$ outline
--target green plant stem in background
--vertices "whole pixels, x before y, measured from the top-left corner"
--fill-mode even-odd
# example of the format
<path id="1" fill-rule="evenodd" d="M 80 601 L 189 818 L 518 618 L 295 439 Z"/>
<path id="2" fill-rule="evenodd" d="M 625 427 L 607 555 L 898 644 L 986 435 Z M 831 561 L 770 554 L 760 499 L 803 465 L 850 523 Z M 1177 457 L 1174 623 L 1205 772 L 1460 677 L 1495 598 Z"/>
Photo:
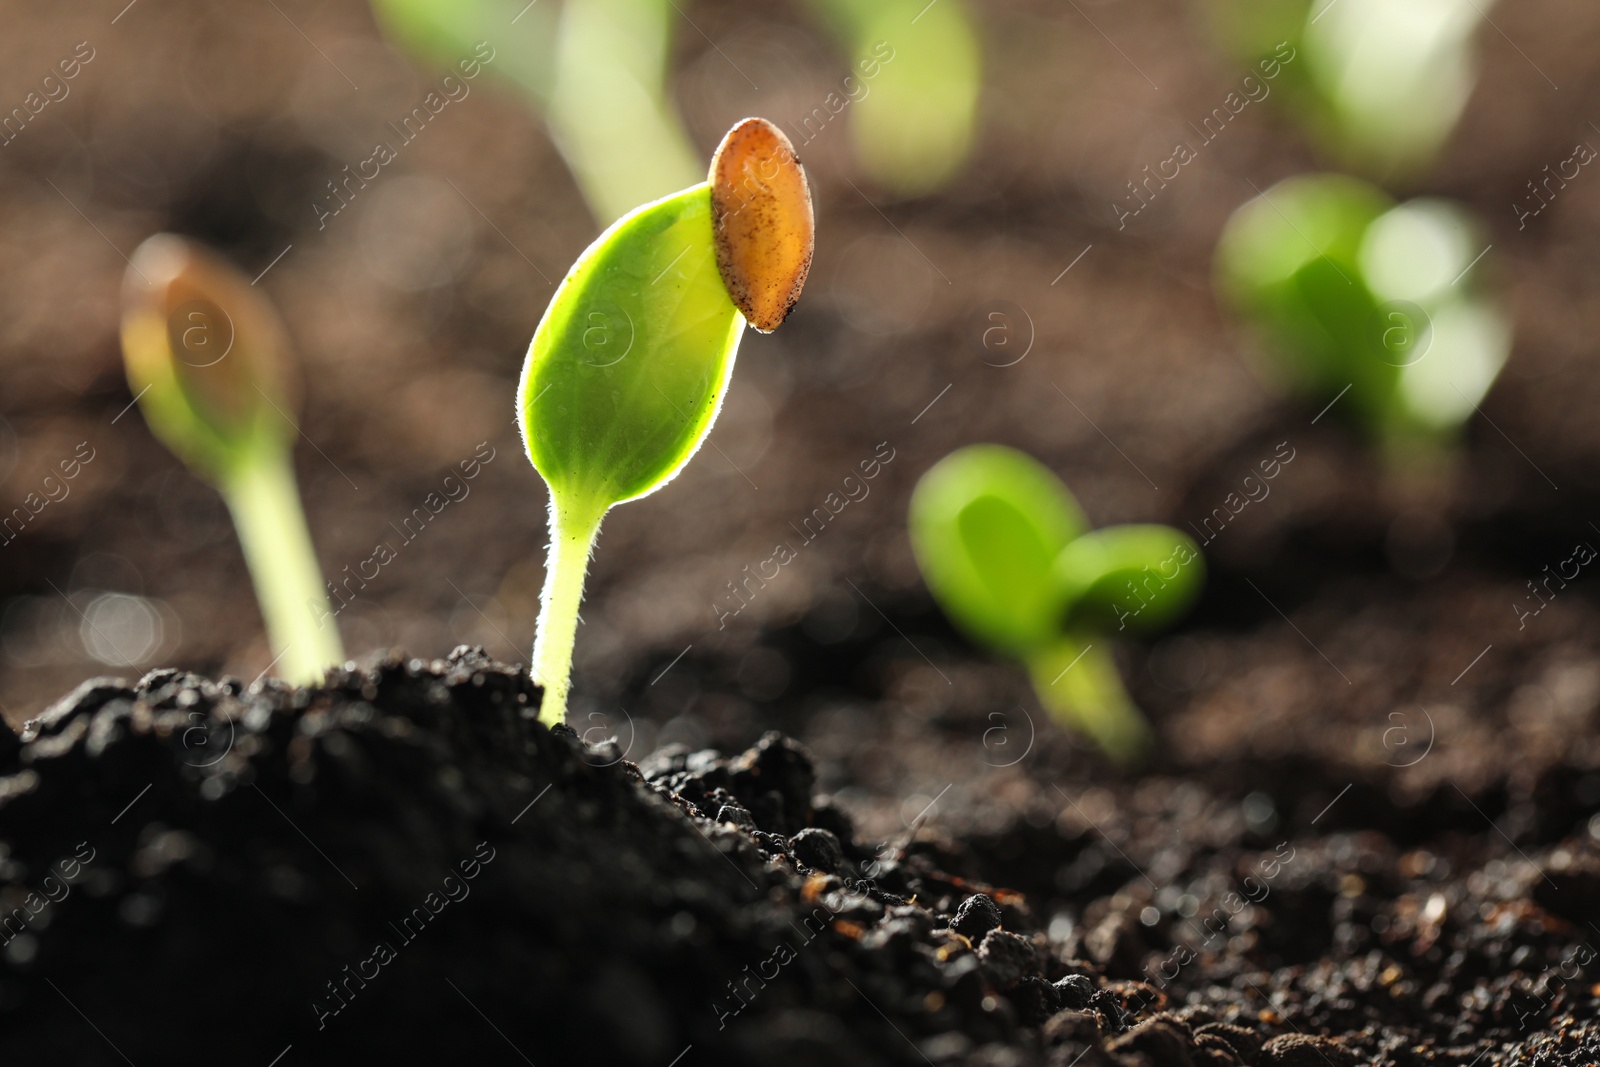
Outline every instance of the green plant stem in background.
<path id="1" fill-rule="evenodd" d="M 288 452 L 263 450 L 257 458 L 240 466 L 219 485 L 234 520 L 281 675 L 298 685 L 318 682 L 327 666 L 342 662 L 344 655 L 306 524 Z"/>
<path id="2" fill-rule="evenodd" d="M 605 226 L 636 206 L 697 182 L 702 177 L 695 153 L 667 93 L 667 66 L 675 21 L 683 18 L 669 0 L 566 0 L 558 5 L 517 0 L 371 0 L 376 18 L 386 33 L 422 60 L 446 66 L 472 53 L 477 42 L 487 42 L 499 55 L 487 71 L 512 83 L 546 119 L 551 134 L 594 217 Z"/>
<path id="3" fill-rule="evenodd" d="M 605 509 L 582 508 L 558 503 L 553 493 L 550 508 L 551 540 L 547 550 L 545 582 L 542 591 L 532 663 L 534 681 L 545 691 L 539 717 L 549 725 L 564 720 L 569 692 L 572 660 L 588 562 L 596 541 Z"/>
<path id="4" fill-rule="evenodd" d="M 666 65 L 670 43 L 669 20 L 679 17 L 667 0 L 564 0 L 554 62 L 555 74 L 547 106 L 553 135 L 596 219 L 606 225 L 638 205 L 703 180 L 702 168 L 666 95 Z"/>
<path id="5" fill-rule="evenodd" d="M 954 0 L 931 4 L 924 0 L 811 0 L 851 54 L 851 73 L 843 82 L 854 148 L 870 178 L 897 195 L 910 197 L 928 195 L 952 182 L 972 153 L 982 81 L 982 52 L 975 25 L 964 3 Z M 838 93 L 823 102 L 828 110 L 844 106 Z"/>
<path id="6" fill-rule="evenodd" d="M 1151 746 L 1154 738 L 1147 721 L 1128 695 L 1109 648 L 1078 636 L 1066 636 L 1030 656 L 1027 665 L 1036 693 L 1042 705 L 1053 714 L 1069 722 L 1096 742 L 1113 761 L 1123 766 L 1135 765 Z"/>
<path id="7" fill-rule="evenodd" d="M 129 385 L 154 436 L 225 497 L 239 534 L 275 655 L 268 669 L 282 662 L 281 675 L 299 684 L 317 683 L 324 669 L 344 659 L 335 621 L 327 603 L 289 459 L 298 433 L 292 412 L 297 404 L 289 339 L 272 305 L 241 271 L 196 243 L 172 234 L 156 234 L 143 241 L 132 257 L 124 278 L 121 338 Z"/>

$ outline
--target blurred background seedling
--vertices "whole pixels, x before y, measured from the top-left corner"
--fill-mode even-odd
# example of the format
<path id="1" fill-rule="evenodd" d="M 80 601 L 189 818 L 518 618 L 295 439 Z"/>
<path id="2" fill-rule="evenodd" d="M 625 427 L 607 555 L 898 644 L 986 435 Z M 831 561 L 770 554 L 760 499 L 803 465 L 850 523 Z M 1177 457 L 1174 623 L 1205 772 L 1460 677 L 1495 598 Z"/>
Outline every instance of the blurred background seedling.
<path id="1" fill-rule="evenodd" d="M 527 4 L 526 0 L 373 0 L 374 15 L 389 35 L 423 61 L 445 66 L 470 53 L 476 41 L 489 41 L 498 52 L 490 71 L 512 83 L 549 125 L 551 135 L 597 221 L 606 225 L 642 202 L 654 200 L 699 180 L 699 166 L 679 117 L 665 90 L 673 20 L 680 18 L 670 0 L 564 0 L 560 3 Z"/>
<path id="2" fill-rule="evenodd" d="M 291 414 L 297 406 L 287 333 L 267 299 L 234 267 L 195 243 L 168 233 L 146 239 L 132 256 L 124 280 L 121 338 L 129 382 L 152 433 L 201 477 L 219 489 L 232 515 L 266 623 L 276 665 L 283 677 L 302 685 L 320 681 L 324 669 L 344 659 L 337 626 L 324 590 L 293 474 L 292 445 L 299 431 Z"/>
<path id="3" fill-rule="evenodd" d="M 667 88 L 673 40 L 687 17 L 672 0 L 565 0 L 529 4 L 524 0 L 371 0 L 376 19 L 390 38 L 422 62 L 448 67 L 486 40 L 497 50 L 489 72 L 510 82 L 544 121 L 597 221 L 608 224 L 642 202 L 652 201 L 700 180 L 696 154 Z M 901 196 L 921 196 L 947 184 L 971 155 L 983 61 L 974 23 L 961 0 L 812 0 L 812 7 L 847 52 L 850 72 L 838 90 L 818 99 L 815 110 L 795 117 L 794 134 L 820 129 L 842 113 L 864 171 L 873 182 Z"/>
<path id="4" fill-rule="evenodd" d="M 966 162 L 973 145 L 982 71 L 981 47 L 972 18 L 959 0 L 930 4 L 923 0 L 811 0 L 850 53 L 853 72 L 844 85 L 854 148 L 866 172 L 875 183 L 903 197 L 926 195 L 946 185 Z M 825 100 L 824 108 L 847 106 Z"/>
<path id="5" fill-rule="evenodd" d="M 1215 0 L 1216 25 L 1227 49 L 1248 66 L 1271 60 L 1281 43 L 1287 43 L 1296 57 L 1284 66 L 1276 95 L 1280 104 L 1302 124 L 1329 162 L 1382 182 L 1405 182 L 1430 166 L 1455 129 L 1478 77 L 1476 38 L 1493 0 Z"/>
<path id="6" fill-rule="evenodd" d="M 781 324 L 802 288 L 812 255 L 813 219 L 809 188 L 792 147 L 777 129 L 762 119 L 748 119 L 731 129 L 711 162 L 710 179 L 630 212 L 607 229 L 575 262 L 546 309 L 528 351 L 518 392 L 518 420 L 530 459 L 549 487 L 550 538 L 533 661 L 534 680 L 544 688 L 541 720 L 553 724 L 564 719 L 587 563 L 605 514 L 613 506 L 651 494 L 678 474 L 702 444 L 721 408 L 746 322 L 766 332 Z"/>
<path id="7" fill-rule="evenodd" d="M 913 551 L 929 589 L 951 620 L 976 641 L 1026 664 L 1040 702 L 1063 723 L 1090 736 L 1114 761 L 1126 765 L 1136 762 L 1152 743 L 1150 728 L 1120 680 L 1110 643 L 1118 638 L 1157 631 L 1169 625 L 1194 602 L 1204 581 L 1204 561 L 1196 544 L 1182 532 L 1160 525 L 1120 525 L 1094 531 L 1070 491 L 1052 471 L 1022 452 L 1000 445 L 973 445 L 949 454 L 921 477 L 911 500 L 909 523 Z"/>
<path id="8" fill-rule="evenodd" d="M 1393 473 L 1413 472 L 1450 453 L 1462 427 L 1485 396 L 1510 354 L 1510 323 L 1482 289 L 1488 239 L 1465 210 L 1445 200 L 1425 198 L 1398 204 L 1377 188 L 1347 176 L 1321 174 L 1289 178 L 1241 206 L 1228 223 L 1217 249 L 1216 270 L 1219 294 L 1252 328 L 1262 342 L 1266 374 L 1318 409 L 1337 400 L 1334 413 L 1358 426 L 1379 446 Z"/>

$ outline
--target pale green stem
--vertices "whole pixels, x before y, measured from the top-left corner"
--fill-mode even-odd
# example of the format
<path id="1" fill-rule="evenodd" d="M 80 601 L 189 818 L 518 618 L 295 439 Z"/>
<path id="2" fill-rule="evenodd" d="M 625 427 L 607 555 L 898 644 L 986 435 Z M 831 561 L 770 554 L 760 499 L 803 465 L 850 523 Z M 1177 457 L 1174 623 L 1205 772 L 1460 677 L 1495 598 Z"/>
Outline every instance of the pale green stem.
<path id="1" fill-rule="evenodd" d="M 598 534 L 605 509 L 588 509 L 558 505 L 553 493 L 550 506 L 550 543 L 547 551 L 545 583 L 541 595 L 541 609 L 537 622 L 537 634 L 533 650 L 533 679 L 543 690 L 539 719 L 549 726 L 565 721 L 574 647 L 588 560 Z"/>
<path id="2" fill-rule="evenodd" d="M 1027 663 L 1041 704 L 1064 723 L 1090 736 L 1114 762 L 1126 767 L 1138 762 L 1154 740 L 1146 720 L 1126 692 L 1107 641 L 1101 637 L 1091 642 L 1077 636 L 1068 636 L 1034 654 Z"/>
<path id="3" fill-rule="evenodd" d="M 254 461 L 240 466 L 220 488 L 233 517 L 264 619 L 280 676 L 299 685 L 319 683 L 326 668 L 341 663 L 344 657 L 337 626 L 324 591 L 324 583 L 310 539 L 287 450 L 265 450 Z"/>

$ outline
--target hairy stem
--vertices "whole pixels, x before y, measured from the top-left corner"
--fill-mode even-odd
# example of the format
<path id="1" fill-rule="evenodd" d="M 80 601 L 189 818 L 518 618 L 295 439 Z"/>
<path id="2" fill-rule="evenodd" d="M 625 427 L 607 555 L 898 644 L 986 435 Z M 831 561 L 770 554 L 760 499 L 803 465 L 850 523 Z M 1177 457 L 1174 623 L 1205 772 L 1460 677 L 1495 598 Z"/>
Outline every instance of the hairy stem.
<path id="1" fill-rule="evenodd" d="M 316 684 L 326 668 L 344 661 L 343 649 L 308 532 L 288 452 L 272 450 L 238 469 L 222 487 L 222 494 L 232 514 L 266 625 L 280 676 L 297 684 Z"/>
<path id="2" fill-rule="evenodd" d="M 1040 703 L 1061 721 L 1091 737 L 1114 762 L 1125 767 L 1137 763 L 1153 741 L 1150 727 L 1125 690 L 1108 643 L 1091 643 L 1078 636 L 1068 636 L 1032 656 L 1028 665 Z"/>
<path id="3" fill-rule="evenodd" d="M 588 560 L 598 534 L 604 509 L 587 509 L 559 503 L 552 492 L 550 507 L 551 539 L 547 550 L 546 571 L 532 660 L 534 682 L 544 689 L 539 718 L 547 725 L 554 725 L 565 719 L 569 691 L 572 659 Z"/>

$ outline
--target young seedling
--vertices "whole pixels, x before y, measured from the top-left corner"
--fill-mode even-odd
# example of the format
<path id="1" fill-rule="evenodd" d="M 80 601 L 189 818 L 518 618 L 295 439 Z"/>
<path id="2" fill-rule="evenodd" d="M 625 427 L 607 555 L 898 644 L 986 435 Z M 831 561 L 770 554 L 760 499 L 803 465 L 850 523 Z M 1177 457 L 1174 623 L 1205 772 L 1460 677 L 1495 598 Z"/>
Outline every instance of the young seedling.
<path id="1" fill-rule="evenodd" d="M 302 685 L 319 681 L 325 668 L 342 661 L 343 653 L 305 522 L 293 474 L 290 450 L 298 429 L 288 413 L 294 406 L 287 334 L 270 304 L 237 269 L 194 243 L 172 234 L 158 234 L 144 241 L 133 255 L 124 280 L 121 337 L 128 379 L 151 431 L 198 475 L 219 489 L 231 512 L 264 615 L 277 666 L 285 678 Z"/>
<path id="2" fill-rule="evenodd" d="M 564 0 L 557 4 L 512 0 L 371 0 L 379 27 L 419 58 L 448 68 L 487 42 L 494 60 L 482 66 L 491 78 L 509 83 L 540 113 L 596 220 L 606 225 L 636 205 L 697 180 L 700 164 L 669 92 L 668 63 L 683 14 L 671 0 Z M 439 85 L 446 95 L 469 91 L 464 79 L 447 77 Z"/>
<path id="3" fill-rule="evenodd" d="M 913 551 L 929 589 L 951 620 L 974 639 L 1026 664 L 1041 704 L 1070 726 L 1090 736 L 1115 762 L 1134 763 L 1151 743 L 1150 729 L 1121 683 L 1109 645 L 1120 636 L 1157 630 L 1174 620 L 1195 598 L 1204 580 L 1204 562 L 1198 547 L 1182 532 L 1160 525 L 1123 525 L 1093 531 L 1067 487 L 1048 468 L 1019 451 L 999 445 L 973 445 L 950 454 L 923 475 L 912 496 L 909 523 Z"/>
<path id="4" fill-rule="evenodd" d="M 575 637 L 587 563 L 604 516 L 612 506 L 648 495 L 676 476 L 707 437 L 722 403 L 745 322 L 764 333 L 777 328 L 797 300 L 811 261 L 814 227 L 809 187 L 793 148 L 781 132 L 763 119 L 746 119 L 729 131 L 712 160 L 709 180 L 636 209 L 614 223 L 579 257 L 555 293 L 532 339 L 519 387 L 518 419 L 530 459 L 549 487 L 550 538 L 533 661 L 534 678 L 544 689 L 540 718 L 549 724 L 565 717 Z"/>
<path id="5" fill-rule="evenodd" d="M 972 152 L 983 80 L 983 49 L 968 4 L 955 0 L 930 5 L 926 0 L 811 0 L 849 50 L 853 68 L 838 87 L 789 128 L 804 142 L 820 135 L 831 122 L 845 122 L 863 169 L 877 184 L 902 197 L 923 196 L 940 189 L 954 179 Z"/>
<path id="6" fill-rule="evenodd" d="M 1226 227 L 1217 250 L 1218 287 L 1223 297 L 1255 327 L 1286 386 L 1320 407 L 1339 397 L 1337 412 L 1361 425 L 1382 446 L 1391 465 L 1402 469 L 1446 451 L 1492 384 L 1510 352 L 1510 331 L 1506 321 L 1478 289 L 1486 238 L 1461 208 L 1437 199 L 1417 199 L 1398 205 L 1378 189 L 1350 177 L 1323 174 L 1290 178 L 1240 207 Z"/>
<path id="7" fill-rule="evenodd" d="M 1241 62 L 1254 69 L 1241 88 L 1202 121 L 1207 130 L 1218 129 L 1249 102 L 1271 97 L 1304 126 L 1323 152 L 1340 165 L 1385 181 L 1417 174 L 1430 166 L 1456 127 L 1477 79 L 1476 35 L 1487 20 L 1488 3 L 1423 0 L 1216 0 L 1214 7 L 1224 43 Z"/>

